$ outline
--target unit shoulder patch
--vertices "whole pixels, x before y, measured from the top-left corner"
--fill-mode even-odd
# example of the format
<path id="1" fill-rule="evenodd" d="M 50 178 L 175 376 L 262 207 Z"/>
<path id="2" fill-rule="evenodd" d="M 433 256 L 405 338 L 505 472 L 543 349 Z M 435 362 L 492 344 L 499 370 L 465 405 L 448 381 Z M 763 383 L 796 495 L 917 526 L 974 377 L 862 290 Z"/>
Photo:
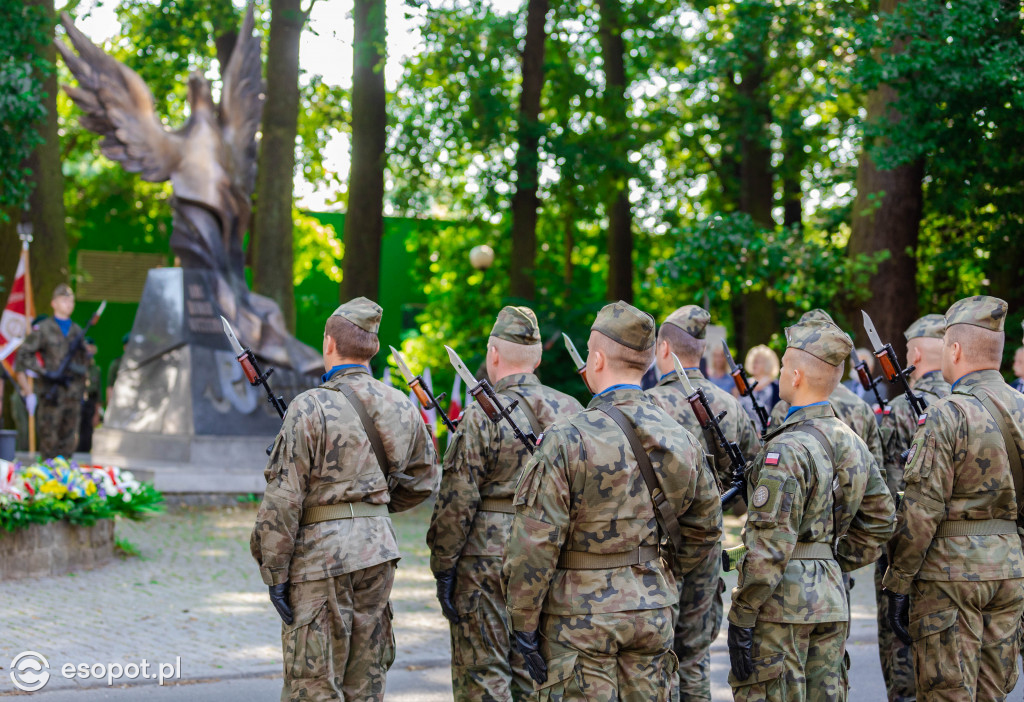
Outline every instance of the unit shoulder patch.
<path id="1" fill-rule="evenodd" d="M 768 501 L 770 496 L 770 492 L 767 486 L 761 484 L 754 492 L 752 498 L 752 505 L 757 508 L 763 507 Z M 777 463 L 777 458 L 778 454 L 775 454 Z"/>

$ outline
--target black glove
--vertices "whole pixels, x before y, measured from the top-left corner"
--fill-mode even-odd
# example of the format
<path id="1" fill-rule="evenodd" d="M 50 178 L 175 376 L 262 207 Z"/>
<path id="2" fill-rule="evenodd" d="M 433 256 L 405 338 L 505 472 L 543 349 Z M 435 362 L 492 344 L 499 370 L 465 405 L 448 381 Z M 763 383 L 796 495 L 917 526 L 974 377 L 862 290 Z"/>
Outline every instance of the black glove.
<path id="1" fill-rule="evenodd" d="M 912 644 L 912 639 L 909 633 L 909 611 L 910 599 L 909 595 L 899 594 L 889 590 L 884 591 L 889 600 L 888 621 L 890 627 L 895 635 L 903 644 L 908 646 Z"/>
<path id="2" fill-rule="evenodd" d="M 528 673 L 535 683 L 542 684 L 547 681 L 547 665 L 539 650 L 539 637 L 536 631 L 523 632 L 519 631 L 513 631 L 514 644 L 524 657 Z"/>
<path id="3" fill-rule="evenodd" d="M 456 565 L 449 569 L 435 574 L 437 593 L 437 597 L 442 609 L 442 613 L 449 622 L 454 624 L 460 621 L 453 599 L 454 598 Z"/>
<path id="4" fill-rule="evenodd" d="M 754 673 L 754 666 L 752 656 L 752 645 L 753 627 L 741 627 L 730 623 L 728 630 L 728 646 L 732 672 L 736 679 L 743 681 L 749 678 Z"/>
<path id="5" fill-rule="evenodd" d="M 282 620 L 287 625 L 291 625 L 294 621 L 292 610 L 288 602 L 288 596 L 289 584 L 287 581 L 276 585 L 269 586 L 269 595 L 272 603 Z"/>

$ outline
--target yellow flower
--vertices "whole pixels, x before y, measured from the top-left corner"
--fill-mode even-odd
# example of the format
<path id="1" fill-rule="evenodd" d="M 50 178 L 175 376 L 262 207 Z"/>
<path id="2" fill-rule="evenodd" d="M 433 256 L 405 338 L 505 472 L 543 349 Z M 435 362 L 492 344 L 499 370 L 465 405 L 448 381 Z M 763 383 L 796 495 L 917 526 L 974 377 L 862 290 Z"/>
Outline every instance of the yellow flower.
<path id="1" fill-rule="evenodd" d="M 96 485 L 91 481 L 86 481 L 85 486 L 85 492 L 86 496 L 90 496 L 94 495 L 97 491 Z"/>
<path id="2" fill-rule="evenodd" d="M 41 492 L 52 495 L 59 499 L 64 497 L 67 492 L 67 488 L 56 480 L 52 479 L 43 484 L 40 488 Z"/>

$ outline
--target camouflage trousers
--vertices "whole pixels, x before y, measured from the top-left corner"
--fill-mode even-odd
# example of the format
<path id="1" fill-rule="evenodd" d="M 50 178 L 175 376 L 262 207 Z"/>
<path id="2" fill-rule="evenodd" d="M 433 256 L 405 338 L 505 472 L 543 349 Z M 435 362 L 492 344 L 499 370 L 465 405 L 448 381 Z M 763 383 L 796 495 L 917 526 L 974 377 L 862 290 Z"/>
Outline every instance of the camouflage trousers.
<path id="1" fill-rule="evenodd" d="M 913 702 L 916 698 L 916 689 L 914 677 L 914 668 L 911 647 L 902 643 L 894 634 L 888 622 L 889 601 L 887 596 L 883 594 L 881 583 L 885 572 L 877 562 L 874 576 L 877 612 L 878 650 L 889 702 Z"/>
<path id="2" fill-rule="evenodd" d="M 81 409 L 81 399 L 73 397 L 65 390 L 60 391 L 55 402 L 49 402 L 44 399 L 45 387 L 41 387 L 36 412 L 37 445 L 40 453 L 44 459 L 60 456 L 70 458 L 77 447 Z"/>
<path id="3" fill-rule="evenodd" d="M 681 591 L 680 603 L 672 608 L 675 620 L 673 649 L 677 657 L 680 699 L 690 701 L 711 702 L 710 671 L 710 647 L 720 632 L 723 615 L 723 595 L 725 584 L 718 574 L 721 568 L 721 548 L 716 548 L 710 554 L 711 562 L 707 576 L 692 572 L 686 577 L 702 581 L 694 584 L 687 583 L 686 589 Z"/>
<path id="4" fill-rule="evenodd" d="M 522 655 L 512 645 L 507 611 L 500 584 L 502 558 L 465 556 L 458 561 L 456 581 L 455 602 L 460 620 L 458 624 L 451 624 L 452 674 L 454 699 L 458 701 L 507 702 L 523 699 L 534 687 L 526 671 Z"/>
<path id="5" fill-rule="evenodd" d="M 394 660 L 395 644 L 392 626 L 392 610 L 389 600 L 395 574 L 396 560 L 335 577 L 291 584 L 289 596 L 295 623 L 281 626 L 284 658 L 284 684 L 281 696 L 282 702 L 302 700 L 380 701 L 384 699 L 386 674 Z"/>
<path id="6" fill-rule="evenodd" d="M 911 634 L 919 702 L 945 701 L 988 702 L 1004 700 L 1018 679 L 1019 628 L 1024 607 L 1024 579 L 980 582 L 913 581 L 908 628 Z"/>
<path id="7" fill-rule="evenodd" d="M 739 681 L 730 673 L 729 682 L 732 687 L 735 702 L 844 702 L 847 698 L 847 662 L 845 651 L 848 622 L 836 622 L 812 624 L 790 624 L 770 622 L 758 622 L 754 628 L 753 645 L 754 672 L 747 680 Z"/>
<path id="8" fill-rule="evenodd" d="M 673 702 L 678 700 L 677 663 L 671 648 L 673 636 L 672 609 L 666 608 L 585 615 L 541 615 L 541 651 L 548 665 L 548 680 L 529 697 L 538 702 Z"/>

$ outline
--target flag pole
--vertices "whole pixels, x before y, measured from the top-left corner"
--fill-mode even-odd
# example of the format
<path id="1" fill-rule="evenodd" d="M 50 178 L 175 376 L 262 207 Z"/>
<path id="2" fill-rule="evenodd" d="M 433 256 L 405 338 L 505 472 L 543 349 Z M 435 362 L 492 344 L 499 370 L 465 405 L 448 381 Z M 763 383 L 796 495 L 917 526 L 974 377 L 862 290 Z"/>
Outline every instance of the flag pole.
<path id="1" fill-rule="evenodd" d="M 18 228 L 20 237 L 22 241 L 22 257 L 24 264 L 26 307 L 26 338 L 32 331 L 32 321 L 35 316 L 34 299 L 30 272 L 29 247 L 32 240 L 32 227 L 31 222 L 22 222 Z M 35 413 L 31 412 L 28 416 L 29 428 L 29 452 L 33 455 L 36 451 L 36 426 Z M 28 394 L 32 394 L 34 390 L 34 380 L 28 376 L 27 381 Z"/>

